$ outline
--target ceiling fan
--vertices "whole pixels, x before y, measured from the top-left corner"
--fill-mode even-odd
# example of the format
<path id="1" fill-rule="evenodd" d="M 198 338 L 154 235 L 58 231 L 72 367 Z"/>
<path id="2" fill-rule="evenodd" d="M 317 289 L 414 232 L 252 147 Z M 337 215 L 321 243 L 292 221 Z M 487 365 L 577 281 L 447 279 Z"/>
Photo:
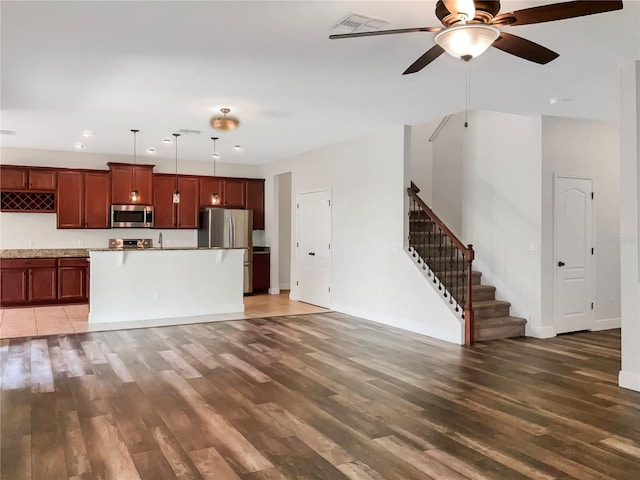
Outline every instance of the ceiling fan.
<path id="1" fill-rule="evenodd" d="M 540 64 L 545 64 L 557 58 L 559 54 L 543 46 L 523 38 L 501 31 L 499 27 L 504 27 L 533 24 L 566 19 L 623 9 L 623 0 L 600 1 L 594 0 L 571 1 L 540 6 L 499 14 L 501 6 L 498 0 L 438 0 L 435 9 L 435 14 L 445 27 L 421 27 L 330 35 L 329 39 L 336 39 L 418 32 L 434 32 L 436 45 L 426 52 L 404 71 L 403 75 L 415 73 L 421 70 L 445 52 L 466 61 L 478 56 L 492 46 L 512 55 Z"/>

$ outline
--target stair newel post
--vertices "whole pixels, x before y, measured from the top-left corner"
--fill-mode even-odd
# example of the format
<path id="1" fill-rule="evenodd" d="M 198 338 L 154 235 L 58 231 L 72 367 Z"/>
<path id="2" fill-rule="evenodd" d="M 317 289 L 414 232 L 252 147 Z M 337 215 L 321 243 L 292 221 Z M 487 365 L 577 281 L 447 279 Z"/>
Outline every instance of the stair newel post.
<path id="1" fill-rule="evenodd" d="M 467 284 L 466 289 L 467 296 L 465 304 L 465 345 L 473 345 L 474 341 L 474 315 L 472 301 L 472 286 L 473 282 L 472 273 L 472 263 L 474 259 L 474 252 L 472 244 L 468 244 L 465 254 L 465 258 L 466 264 L 465 268 L 467 271 Z"/>

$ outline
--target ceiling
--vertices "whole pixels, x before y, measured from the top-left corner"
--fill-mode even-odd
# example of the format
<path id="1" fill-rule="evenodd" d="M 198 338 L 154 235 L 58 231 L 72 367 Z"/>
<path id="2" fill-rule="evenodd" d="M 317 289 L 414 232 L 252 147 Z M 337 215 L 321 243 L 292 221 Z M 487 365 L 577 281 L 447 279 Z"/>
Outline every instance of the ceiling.
<path id="1" fill-rule="evenodd" d="M 433 32 L 336 40 L 327 39 L 333 27 L 351 11 L 389 21 L 388 28 L 440 25 L 434 13 L 435 1 L 311 1 L 273 1 L 42 2 L 1 1 L 1 128 L 17 133 L 0 137 L 3 146 L 92 153 L 132 155 L 133 146 L 130 129 L 138 128 L 138 157 L 147 161 L 146 147 L 155 147 L 157 156 L 173 158 L 175 146 L 161 142 L 179 129 L 199 130 L 203 133 L 179 138 L 179 159 L 210 161 L 211 136 L 220 136 L 217 147 L 224 163 L 262 164 L 397 125 L 422 123 L 465 109 L 465 85 L 468 68 L 471 76 L 470 108 L 529 115 L 556 115 L 616 124 L 618 120 L 618 65 L 640 59 L 640 1 L 625 1 L 621 11 L 549 23 L 516 27 L 507 30 L 559 52 L 559 58 L 543 67 L 493 49 L 467 64 L 444 54 L 418 74 L 402 76 L 403 70 L 433 45 Z M 242 123 L 234 132 L 215 132 L 208 121 L 221 107 L 229 107 Z M 502 1 L 502 13 L 554 1 Z M 550 104 L 549 97 L 572 99 L 566 103 Z M 80 136 L 85 129 L 93 132 L 91 139 Z M 74 149 L 76 141 L 86 144 L 83 150 Z"/>

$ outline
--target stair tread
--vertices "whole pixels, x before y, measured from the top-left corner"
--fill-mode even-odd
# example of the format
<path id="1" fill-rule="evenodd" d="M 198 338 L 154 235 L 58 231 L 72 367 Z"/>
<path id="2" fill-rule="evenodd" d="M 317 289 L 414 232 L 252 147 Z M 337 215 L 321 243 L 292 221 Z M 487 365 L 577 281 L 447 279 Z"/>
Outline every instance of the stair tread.
<path id="1" fill-rule="evenodd" d="M 473 302 L 473 307 L 476 308 L 489 308 L 499 306 L 511 306 L 510 302 L 498 300 L 484 300 L 486 301 L 481 301 Z"/>
<path id="2" fill-rule="evenodd" d="M 527 323 L 526 319 L 518 317 L 507 316 L 505 317 L 499 317 L 489 318 L 475 319 L 474 323 L 474 327 L 477 329 L 498 327 L 510 325 L 524 325 Z"/>

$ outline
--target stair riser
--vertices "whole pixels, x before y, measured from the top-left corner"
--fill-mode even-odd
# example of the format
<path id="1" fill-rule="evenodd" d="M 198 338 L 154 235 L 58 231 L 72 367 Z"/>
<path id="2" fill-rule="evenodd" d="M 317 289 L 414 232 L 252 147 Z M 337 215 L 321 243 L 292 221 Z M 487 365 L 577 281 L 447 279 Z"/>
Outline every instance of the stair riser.
<path id="1" fill-rule="evenodd" d="M 488 308 L 478 308 L 474 307 L 474 313 L 476 317 L 480 319 L 484 319 L 509 316 L 509 305 L 503 306 L 496 306 Z"/>
<path id="2" fill-rule="evenodd" d="M 525 329 L 524 325 L 512 325 L 508 326 L 485 328 L 474 328 L 474 341 L 480 341 L 525 336 Z"/>
<path id="3" fill-rule="evenodd" d="M 495 290 L 491 289 L 486 289 L 476 290 L 476 288 L 472 288 L 472 299 L 474 302 L 483 301 L 491 301 L 495 300 Z M 455 288 L 452 292 L 455 298 L 462 295 L 462 289 L 455 290 Z"/>

